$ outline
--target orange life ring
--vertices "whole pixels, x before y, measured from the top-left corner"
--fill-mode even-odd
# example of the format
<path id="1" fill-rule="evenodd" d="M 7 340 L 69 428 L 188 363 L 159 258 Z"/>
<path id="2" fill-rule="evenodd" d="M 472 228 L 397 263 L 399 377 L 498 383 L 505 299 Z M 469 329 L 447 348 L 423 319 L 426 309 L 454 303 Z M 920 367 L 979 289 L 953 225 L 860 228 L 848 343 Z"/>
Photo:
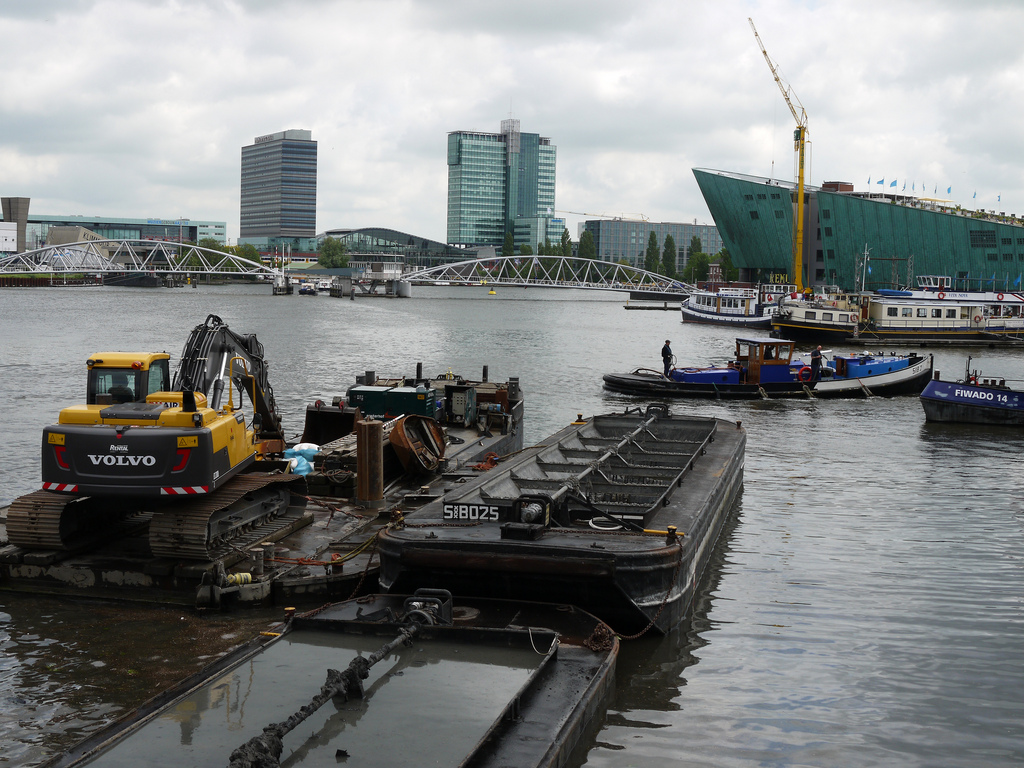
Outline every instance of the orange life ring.
<path id="1" fill-rule="evenodd" d="M 974 316 L 974 322 L 976 323 L 980 323 L 982 319 L 981 316 Z"/>
<path id="2" fill-rule="evenodd" d="M 799 370 L 797 374 L 797 378 L 802 382 L 806 383 L 811 381 L 812 373 L 812 369 L 808 366 L 804 366 Z"/>
<path id="3" fill-rule="evenodd" d="M 941 292 L 939 292 L 937 296 L 940 300 L 945 298 L 945 293 Z"/>
<path id="4" fill-rule="evenodd" d="M 773 296 L 771 295 L 767 295 L 766 298 L 767 302 L 770 303 L 773 301 Z"/>
<path id="5" fill-rule="evenodd" d="M 977 378 L 976 376 L 972 376 L 970 377 L 969 378 L 969 383 L 973 385 L 977 385 Z"/>
<path id="6" fill-rule="evenodd" d="M 1002 293 L 998 293 L 997 296 L 997 300 L 1002 301 L 1004 297 L 1004 294 Z"/>

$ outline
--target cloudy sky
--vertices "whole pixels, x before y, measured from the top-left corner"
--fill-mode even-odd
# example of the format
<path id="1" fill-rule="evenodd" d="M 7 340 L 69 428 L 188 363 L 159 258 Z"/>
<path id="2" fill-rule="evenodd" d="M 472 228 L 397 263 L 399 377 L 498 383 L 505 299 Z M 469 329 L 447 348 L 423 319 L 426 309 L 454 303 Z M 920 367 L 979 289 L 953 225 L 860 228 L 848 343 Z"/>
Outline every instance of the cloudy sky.
<path id="1" fill-rule="evenodd" d="M 502 118 L 518 117 L 523 131 L 547 135 L 558 148 L 556 200 L 575 238 L 579 214 L 642 214 L 651 220 L 712 222 L 690 169 L 700 167 L 793 178 L 792 117 L 753 37 L 748 17 L 808 114 L 812 153 L 809 181 L 846 180 L 865 190 L 868 180 L 935 190 L 965 206 L 1023 213 L 1024 4 L 1015 0 L 696 1 L 678 0 L 272 0 L 0 0 L 0 195 L 32 197 L 31 213 L 225 220 L 232 243 L 238 235 L 240 147 L 259 135 L 289 128 L 311 129 L 319 151 L 317 228 L 387 226 L 443 241 L 446 235 L 446 134 L 455 130 L 497 132 Z"/>

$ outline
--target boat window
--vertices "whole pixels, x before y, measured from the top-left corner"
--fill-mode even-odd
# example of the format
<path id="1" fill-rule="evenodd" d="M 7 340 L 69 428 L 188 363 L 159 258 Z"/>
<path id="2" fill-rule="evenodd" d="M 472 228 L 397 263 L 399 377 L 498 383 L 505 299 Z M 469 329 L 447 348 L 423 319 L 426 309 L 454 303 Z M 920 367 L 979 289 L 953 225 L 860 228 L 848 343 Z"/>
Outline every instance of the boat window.
<path id="1" fill-rule="evenodd" d="M 922 318 L 927 317 L 927 308 L 919 307 L 917 310 L 917 317 Z"/>
<path id="2" fill-rule="evenodd" d="M 805 319 L 816 319 L 816 312 L 814 311 L 809 310 L 805 312 Z"/>
<path id="3" fill-rule="evenodd" d="M 960 307 L 960 319 L 966 319 L 970 317 L 970 311 L 968 307 Z"/>
<path id="4" fill-rule="evenodd" d="M 931 316 L 934 318 L 942 318 L 942 312 L 941 308 L 933 308 L 931 311 Z"/>
<path id="5" fill-rule="evenodd" d="M 892 317 L 896 317 L 898 314 L 898 307 L 887 307 L 887 316 Z"/>
<path id="6" fill-rule="evenodd" d="M 946 317 L 948 318 L 952 318 L 956 319 L 957 313 L 955 309 L 947 309 L 946 312 Z"/>
<path id="7" fill-rule="evenodd" d="M 822 320 L 829 320 L 829 321 L 833 320 L 833 313 L 829 312 L 823 312 L 822 316 Z"/>
<path id="8" fill-rule="evenodd" d="M 901 317 L 912 317 L 913 313 L 913 309 L 909 307 L 903 307 L 901 311 Z"/>

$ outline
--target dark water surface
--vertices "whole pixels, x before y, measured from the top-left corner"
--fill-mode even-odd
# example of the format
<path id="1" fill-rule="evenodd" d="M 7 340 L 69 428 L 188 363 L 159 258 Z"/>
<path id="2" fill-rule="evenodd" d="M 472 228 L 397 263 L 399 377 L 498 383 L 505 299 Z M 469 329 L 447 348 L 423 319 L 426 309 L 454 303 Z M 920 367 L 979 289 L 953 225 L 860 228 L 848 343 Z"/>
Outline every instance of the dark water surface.
<path id="1" fill-rule="evenodd" d="M 628 643 L 620 659 L 616 698 L 585 764 L 597 766 L 1006 766 L 1024 764 L 1024 512 L 1020 478 L 1024 432 L 926 424 L 917 398 L 675 405 L 676 409 L 741 420 L 749 433 L 743 499 L 721 544 L 693 620 L 670 637 Z M 189 330 L 212 312 L 263 342 L 288 432 L 299 433 L 305 403 L 342 394 L 366 368 L 389 374 L 453 370 L 474 377 L 488 364 L 492 379 L 520 376 L 527 401 L 526 443 L 538 442 L 577 416 L 619 409 L 632 400 L 601 391 L 601 372 L 660 366 L 659 349 L 668 337 L 681 364 L 726 360 L 733 345 L 730 330 L 681 324 L 677 312 L 624 311 L 622 295 L 536 289 L 415 289 L 414 299 L 349 301 L 324 297 L 271 297 L 266 286 L 159 290 L 82 288 L 0 290 L 0 422 L 7 452 L 0 468 L 0 504 L 39 486 L 39 434 L 63 406 L 84 400 L 86 357 L 105 350 L 167 350 L 175 363 Z M 0 764 L 32 766 L 278 618 L 274 613 L 198 617 L 187 611 L 30 598 L 0 593 Z M 1024 381 L 1024 353 L 975 349 L 976 364 L 988 373 Z M 936 366 L 948 377 L 962 376 L 965 351 L 937 351 Z"/>

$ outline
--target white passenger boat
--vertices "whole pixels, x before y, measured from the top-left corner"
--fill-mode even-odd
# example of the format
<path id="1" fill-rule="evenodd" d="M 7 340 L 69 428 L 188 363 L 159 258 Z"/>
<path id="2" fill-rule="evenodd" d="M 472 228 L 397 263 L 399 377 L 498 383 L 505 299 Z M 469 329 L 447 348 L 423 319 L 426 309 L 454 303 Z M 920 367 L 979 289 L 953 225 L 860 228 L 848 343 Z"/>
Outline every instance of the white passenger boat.
<path id="1" fill-rule="evenodd" d="M 737 327 L 769 329 L 773 318 L 778 309 L 778 303 L 784 296 L 796 296 L 796 285 L 761 284 L 756 286 L 726 286 L 710 287 L 692 292 L 681 305 L 682 318 L 684 322 L 709 323 Z"/>

